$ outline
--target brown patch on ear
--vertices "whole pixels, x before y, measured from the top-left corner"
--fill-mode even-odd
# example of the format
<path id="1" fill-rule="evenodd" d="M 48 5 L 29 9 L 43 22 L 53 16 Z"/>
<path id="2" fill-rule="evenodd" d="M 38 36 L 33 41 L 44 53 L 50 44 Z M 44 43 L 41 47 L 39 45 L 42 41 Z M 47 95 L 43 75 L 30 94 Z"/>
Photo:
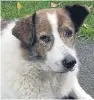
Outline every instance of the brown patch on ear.
<path id="1" fill-rule="evenodd" d="M 12 34 L 22 41 L 28 43 L 29 41 L 31 29 L 31 18 L 29 17 L 30 18 L 22 19 L 16 23 L 16 24 L 12 31 Z"/>
<path id="2" fill-rule="evenodd" d="M 75 31 L 77 32 L 80 27 L 85 19 L 89 13 L 89 11 L 86 6 L 77 4 L 76 5 L 70 6 L 65 6 L 65 8 L 69 14 L 69 15 L 73 22 L 75 27 Z"/>
<path id="3" fill-rule="evenodd" d="M 12 31 L 12 34 L 18 38 L 19 39 L 26 44 L 33 44 L 34 43 L 35 33 L 36 33 L 35 30 L 36 32 L 35 27 L 35 23 L 36 25 L 35 21 L 36 19 L 35 18 L 36 14 L 33 14 L 32 16 L 25 18 L 24 18 L 19 21 L 18 20 L 15 26 Z"/>

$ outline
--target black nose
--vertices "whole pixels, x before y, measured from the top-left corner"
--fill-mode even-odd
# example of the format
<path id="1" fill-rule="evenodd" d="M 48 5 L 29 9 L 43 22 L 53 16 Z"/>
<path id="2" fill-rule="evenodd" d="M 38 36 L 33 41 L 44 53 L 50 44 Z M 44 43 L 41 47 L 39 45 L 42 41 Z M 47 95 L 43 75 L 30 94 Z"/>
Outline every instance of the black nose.
<path id="1" fill-rule="evenodd" d="M 73 56 L 67 55 L 69 56 L 66 56 L 62 62 L 63 66 L 67 68 L 71 69 L 75 66 L 76 62 L 76 60 Z"/>

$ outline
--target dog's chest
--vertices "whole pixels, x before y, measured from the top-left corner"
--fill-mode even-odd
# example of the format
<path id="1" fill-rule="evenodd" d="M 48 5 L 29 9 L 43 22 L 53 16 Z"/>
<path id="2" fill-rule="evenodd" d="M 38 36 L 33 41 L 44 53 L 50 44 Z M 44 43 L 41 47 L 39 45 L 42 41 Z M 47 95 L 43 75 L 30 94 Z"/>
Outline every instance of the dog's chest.
<path id="1" fill-rule="evenodd" d="M 17 96 L 16 96 L 17 98 L 28 99 L 32 98 L 33 99 L 39 98 L 40 99 L 47 98 L 45 99 L 52 98 L 61 98 L 70 92 L 71 88 L 69 84 L 70 84 L 69 80 L 64 78 L 63 81 L 64 79 L 64 83 L 62 80 L 62 76 L 60 75 L 54 75 L 50 76 L 50 73 L 48 76 L 43 74 L 44 75 L 38 75 L 37 73 L 37 76 L 33 70 L 34 73 L 29 73 L 28 75 L 22 76 L 18 76 L 14 81 L 10 82 L 11 89 L 16 92 L 17 92 Z M 44 77 L 39 77 L 42 76 Z"/>

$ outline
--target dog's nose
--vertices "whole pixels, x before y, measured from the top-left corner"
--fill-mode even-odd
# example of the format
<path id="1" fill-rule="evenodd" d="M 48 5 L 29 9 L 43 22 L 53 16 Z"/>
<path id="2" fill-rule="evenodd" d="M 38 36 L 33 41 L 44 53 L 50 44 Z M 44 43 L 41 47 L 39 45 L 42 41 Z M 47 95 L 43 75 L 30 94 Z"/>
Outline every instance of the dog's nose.
<path id="1" fill-rule="evenodd" d="M 69 55 L 67 56 L 63 59 L 62 63 L 65 68 L 71 69 L 75 66 L 76 62 L 76 59 L 72 56 Z"/>

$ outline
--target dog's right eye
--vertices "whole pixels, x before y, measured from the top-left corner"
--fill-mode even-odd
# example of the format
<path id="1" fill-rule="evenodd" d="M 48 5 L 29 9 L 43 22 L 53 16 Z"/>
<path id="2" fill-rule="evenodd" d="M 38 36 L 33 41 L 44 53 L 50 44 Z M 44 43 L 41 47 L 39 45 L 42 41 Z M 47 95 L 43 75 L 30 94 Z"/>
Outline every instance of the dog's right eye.
<path id="1" fill-rule="evenodd" d="M 72 36 L 72 31 L 69 29 L 67 29 L 64 31 L 64 35 L 69 38 L 70 37 Z"/>
<path id="2" fill-rule="evenodd" d="M 40 37 L 40 41 L 41 40 L 46 43 L 50 42 L 50 40 L 51 40 L 49 36 L 45 35 L 44 35 Z"/>

